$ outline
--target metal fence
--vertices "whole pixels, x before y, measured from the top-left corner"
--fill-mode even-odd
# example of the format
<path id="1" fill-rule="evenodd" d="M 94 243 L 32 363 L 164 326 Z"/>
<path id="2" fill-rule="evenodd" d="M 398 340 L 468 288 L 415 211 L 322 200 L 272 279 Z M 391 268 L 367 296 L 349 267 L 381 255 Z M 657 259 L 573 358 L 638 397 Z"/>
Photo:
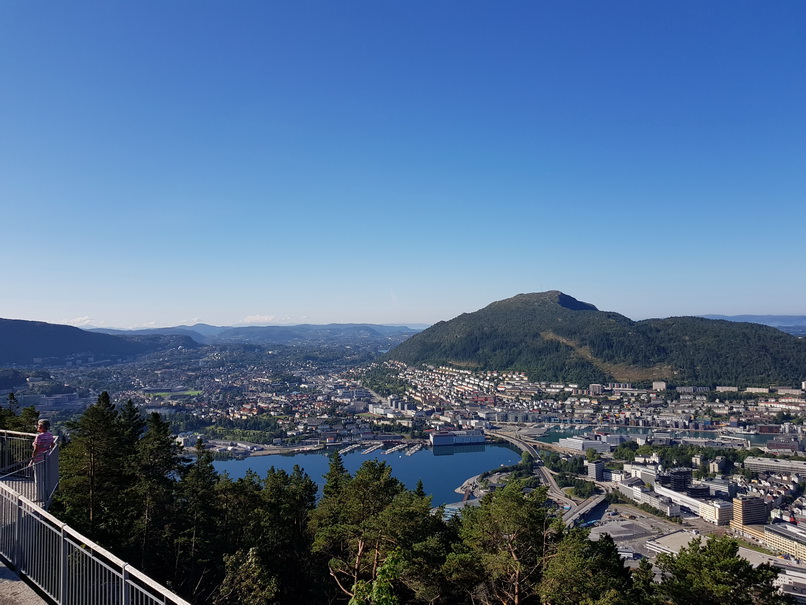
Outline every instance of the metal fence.
<path id="1" fill-rule="evenodd" d="M 22 576 L 28 579 L 46 595 L 60 605 L 190 605 L 186 602 L 145 575 L 61 522 L 42 507 L 48 503 L 58 483 L 58 444 L 48 455 L 40 467 L 30 464 L 31 444 L 35 435 L 0 430 L 0 468 L 9 470 L 0 474 L 0 554 Z M 22 441 L 27 445 L 27 450 L 22 447 Z"/>

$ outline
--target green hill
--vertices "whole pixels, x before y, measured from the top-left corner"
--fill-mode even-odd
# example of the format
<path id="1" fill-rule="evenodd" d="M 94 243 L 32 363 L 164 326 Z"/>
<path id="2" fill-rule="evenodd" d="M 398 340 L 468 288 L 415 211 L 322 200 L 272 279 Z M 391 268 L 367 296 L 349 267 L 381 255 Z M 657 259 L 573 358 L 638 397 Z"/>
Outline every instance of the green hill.
<path id="1" fill-rule="evenodd" d="M 475 369 L 519 370 L 538 380 L 577 382 L 584 384 L 609 381 L 630 382 L 665 380 L 673 383 L 706 385 L 727 384 L 740 386 L 777 384 L 798 385 L 806 378 L 806 342 L 769 326 L 692 317 L 644 320 L 637 322 L 617 313 L 600 311 L 593 305 L 581 302 L 557 290 L 543 293 L 523 294 L 493 303 L 478 311 L 461 315 L 453 320 L 441 322 L 410 338 L 390 352 L 389 358 L 415 365 L 422 363 L 444 364 Z"/>
<path id="2" fill-rule="evenodd" d="M 198 346 L 188 336 L 158 335 L 122 337 L 90 332 L 71 326 L 31 321 L 7 319 L 0 319 L 0 363 L 6 364 L 29 365 L 38 360 L 45 362 L 60 364 L 73 357 L 80 356 L 101 359 L 125 359 L 152 352 L 180 346 L 193 347 Z"/>

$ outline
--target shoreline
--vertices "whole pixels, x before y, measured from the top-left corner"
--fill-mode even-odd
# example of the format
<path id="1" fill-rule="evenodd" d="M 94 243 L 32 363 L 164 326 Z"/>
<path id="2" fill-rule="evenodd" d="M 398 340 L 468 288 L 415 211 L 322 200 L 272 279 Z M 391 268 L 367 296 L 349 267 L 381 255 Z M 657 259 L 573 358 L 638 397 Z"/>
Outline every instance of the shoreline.
<path id="1" fill-rule="evenodd" d="M 215 448 L 230 447 L 228 442 L 214 441 L 210 441 L 208 445 L 213 453 L 220 454 L 228 454 L 230 459 L 245 458 L 255 456 L 294 454 L 320 451 L 326 449 L 325 445 L 309 446 L 281 446 L 242 442 L 249 446 L 262 448 L 258 450 L 248 450 L 241 448 L 236 448 L 232 450 L 219 451 Z"/>
<path id="2" fill-rule="evenodd" d="M 478 485 L 478 481 L 483 473 L 481 473 L 465 480 L 459 487 L 455 488 L 454 492 L 458 494 L 464 495 L 468 489 L 472 492 Z"/>
<path id="3" fill-rule="evenodd" d="M 263 450 L 252 451 L 248 452 L 248 457 L 255 456 L 261 456 L 281 454 L 293 454 L 325 450 L 326 446 L 300 446 L 296 447 L 276 446 L 261 446 Z"/>
<path id="4" fill-rule="evenodd" d="M 313 445 L 298 445 L 294 446 L 276 445 L 266 445 L 258 443 L 239 442 L 247 446 L 261 448 L 257 450 L 249 450 L 234 446 L 230 446 L 230 442 L 218 440 L 211 440 L 207 445 L 217 453 L 229 454 L 232 459 L 243 458 L 254 456 L 281 455 L 292 455 L 301 453 L 326 452 L 334 447 L 336 452 L 345 446 L 345 443 L 337 443 Z M 422 447 L 428 447 L 427 440 L 417 439 L 403 441 L 408 445 L 421 444 Z M 353 444 L 358 443 L 362 446 L 383 445 L 380 441 L 371 440 L 366 442 L 347 442 Z M 235 447 L 231 450 L 218 451 L 214 448 L 226 448 Z"/>

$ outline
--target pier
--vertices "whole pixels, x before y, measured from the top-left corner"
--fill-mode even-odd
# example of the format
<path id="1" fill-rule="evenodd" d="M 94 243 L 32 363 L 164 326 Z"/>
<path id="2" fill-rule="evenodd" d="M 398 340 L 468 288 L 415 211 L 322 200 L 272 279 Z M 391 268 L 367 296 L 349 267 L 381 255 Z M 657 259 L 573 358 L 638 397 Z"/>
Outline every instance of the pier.
<path id="1" fill-rule="evenodd" d="M 360 447 L 361 445 L 362 444 L 355 443 L 350 445 L 349 445 L 339 450 L 339 454 L 343 455 L 348 453 Z"/>
<path id="2" fill-rule="evenodd" d="M 411 456 L 412 455 L 421 449 L 422 449 L 423 445 L 419 443 L 418 443 L 405 452 L 406 457 L 407 456 Z"/>
<path id="3" fill-rule="evenodd" d="M 388 454 L 396 452 L 404 449 L 410 446 L 406 443 L 401 443 L 381 453 L 386 454 Z"/>

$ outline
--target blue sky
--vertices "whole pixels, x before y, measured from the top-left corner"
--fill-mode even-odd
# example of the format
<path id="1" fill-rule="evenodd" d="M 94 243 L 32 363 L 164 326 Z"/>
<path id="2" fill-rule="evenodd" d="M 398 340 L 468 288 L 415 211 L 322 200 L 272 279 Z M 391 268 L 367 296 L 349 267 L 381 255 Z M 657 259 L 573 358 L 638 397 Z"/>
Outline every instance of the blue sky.
<path id="1" fill-rule="evenodd" d="M 0 3 L 0 194 L 3 288 L 0 317 L 111 327 L 165 326 L 201 321 L 217 325 L 350 322 L 430 324 L 523 292 L 555 289 L 633 319 L 714 313 L 806 314 L 806 269 L 803 228 L 806 181 L 806 4 L 799 2 L 688 1 L 550 2 L 165 1 L 53 3 L 7 0 Z"/>

